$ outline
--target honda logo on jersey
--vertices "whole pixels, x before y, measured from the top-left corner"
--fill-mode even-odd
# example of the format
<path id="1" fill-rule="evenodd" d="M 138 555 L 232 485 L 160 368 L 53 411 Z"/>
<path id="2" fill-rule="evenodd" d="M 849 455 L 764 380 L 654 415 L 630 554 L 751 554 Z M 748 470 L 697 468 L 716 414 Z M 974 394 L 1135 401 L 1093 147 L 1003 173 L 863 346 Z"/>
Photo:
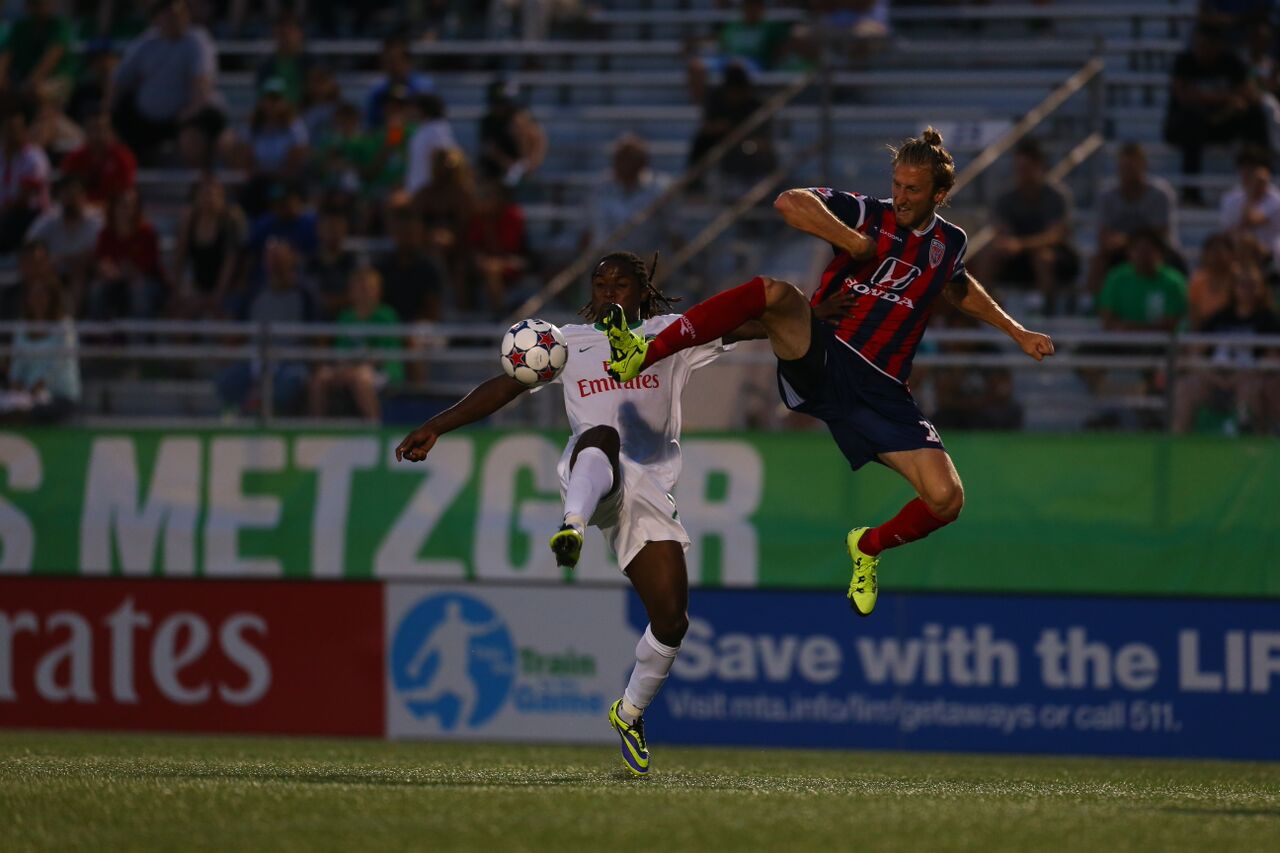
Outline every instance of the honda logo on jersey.
<path id="1" fill-rule="evenodd" d="M 899 291 L 908 287 L 922 272 L 919 268 L 894 257 L 887 257 L 872 276 L 869 283 L 873 286 L 888 290 Z"/>

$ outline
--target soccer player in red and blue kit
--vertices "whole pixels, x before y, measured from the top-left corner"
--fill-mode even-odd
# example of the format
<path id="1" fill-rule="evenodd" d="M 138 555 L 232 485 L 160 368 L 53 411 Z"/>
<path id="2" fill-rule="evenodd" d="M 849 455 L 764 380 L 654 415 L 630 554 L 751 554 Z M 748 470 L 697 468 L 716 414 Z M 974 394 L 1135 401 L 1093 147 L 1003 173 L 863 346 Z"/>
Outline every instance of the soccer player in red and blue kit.
<path id="1" fill-rule="evenodd" d="M 761 276 L 692 307 L 677 321 L 647 341 L 619 323 L 608 331 L 612 352 L 610 371 L 619 381 L 628 381 L 672 353 L 734 333 L 736 338 L 767 337 L 777 357 L 779 390 L 787 407 L 823 420 L 854 471 L 874 459 L 902 475 L 918 494 L 894 517 L 875 527 L 854 527 L 845 540 L 853 565 L 848 597 L 858 615 L 870 616 L 878 596 L 877 569 L 881 552 L 923 538 L 957 519 L 963 505 L 963 486 L 936 430 L 916 405 L 907 384 L 914 354 L 939 294 L 963 311 L 1005 332 L 1027 355 L 1039 361 L 1055 352 L 1049 336 L 1028 330 L 1005 313 L 963 264 L 967 238 L 963 230 L 936 214 L 954 184 L 955 166 L 937 131 L 928 127 L 920 137 L 908 140 L 893 153 L 892 198 L 880 199 L 827 189 L 791 189 L 774 202 L 787 224 L 831 243 L 835 254 L 811 300 L 790 283 Z"/>

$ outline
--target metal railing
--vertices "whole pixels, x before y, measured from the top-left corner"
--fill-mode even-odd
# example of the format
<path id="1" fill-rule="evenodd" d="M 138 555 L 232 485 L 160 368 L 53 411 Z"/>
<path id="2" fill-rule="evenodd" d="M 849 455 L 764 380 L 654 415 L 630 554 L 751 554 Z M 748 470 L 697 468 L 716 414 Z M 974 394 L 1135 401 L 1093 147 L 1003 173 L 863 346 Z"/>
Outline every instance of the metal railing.
<path id="1" fill-rule="evenodd" d="M 1099 151 L 1105 146 L 1105 139 L 1097 132 L 1091 134 L 1079 143 L 1046 173 L 1046 177 L 1049 182 L 1061 182 L 1076 168 Z M 997 233 L 996 227 L 988 223 L 970 237 L 966 253 L 971 257 L 976 255 L 990 243 Z"/>
<path id="2" fill-rule="evenodd" d="M 533 316 L 581 278 L 606 248 L 620 245 L 627 236 L 679 199 L 692 184 L 705 176 L 718 165 L 725 155 L 773 117 L 811 84 L 813 75 L 805 75 L 771 96 L 752 114 L 705 154 L 648 206 L 635 214 L 612 233 L 589 246 L 539 291 L 524 302 L 511 315 L 512 320 Z"/>
<path id="3" fill-rule="evenodd" d="M 148 321 L 78 323 L 74 346 L 41 348 L 37 354 L 15 343 L 16 335 L 65 335 L 66 325 L 59 323 L 0 322 L 0 356 L 38 358 L 75 357 L 82 365 L 88 362 L 215 365 L 249 361 L 261 366 L 260 374 L 268 383 L 272 366 L 285 362 L 309 364 L 365 362 L 461 368 L 451 382 L 426 382 L 403 389 L 425 394 L 459 396 L 475 384 L 499 372 L 497 344 L 507 327 L 493 324 L 413 324 L 385 325 Z M 914 365 L 929 371 L 936 368 L 1161 373 L 1166 379 L 1163 392 L 1121 402 L 1125 406 L 1163 412 L 1164 423 L 1172 425 L 1179 378 L 1192 371 L 1245 372 L 1280 377 L 1280 335 L 1107 332 L 1100 330 L 1063 330 L 1052 333 L 1058 354 L 1038 364 L 1019 352 L 1009 339 L 992 329 L 931 328 Z M 764 344 L 742 346 L 716 363 L 725 367 L 774 364 L 774 356 Z M 258 420 L 265 424 L 276 418 L 269 387 L 263 389 Z M 331 343 L 337 338 L 363 339 L 363 345 L 335 348 Z M 1246 357 L 1225 361 L 1211 353 L 1217 349 Z M 401 342 L 397 347 L 370 345 L 370 340 Z M 1114 404 L 1101 397 L 1093 402 L 1100 407 Z"/>
<path id="4" fill-rule="evenodd" d="M 1047 96 L 961 170 L 951 191 L 952 198 L 978 180 L 1002 157 L 1037 128 L 1072 97 L 1090 86 L 1090 121 L 1092 134 L 1100 134 L 1103 120 L 1102 85 L 1105 62 L 1101 57 L 1095 56 L 1068 77 Z"/>

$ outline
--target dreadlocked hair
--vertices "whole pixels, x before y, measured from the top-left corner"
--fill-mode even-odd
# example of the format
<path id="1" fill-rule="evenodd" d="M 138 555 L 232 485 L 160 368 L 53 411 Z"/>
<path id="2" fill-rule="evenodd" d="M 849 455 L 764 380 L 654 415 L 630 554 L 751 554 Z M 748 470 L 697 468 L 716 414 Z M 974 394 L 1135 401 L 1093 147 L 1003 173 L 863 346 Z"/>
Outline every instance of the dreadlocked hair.
<path id="1" fill-rule="evenodd" d="M 597 262 L 596 267 L 609 263 L 620 265 L 641 284 L 642 293 L 639 321 L 663 314 L 673 313 L 675 303 L 682 301 L 682 297 L 670 297 L 653 285 L 652 282 L 657 270 L 659 254 L 654 252 L 652 264 L 647 266 L 639 256 L 631 252 L 620 251 L 607 254 Z M 577 312 L 583 318 L 594 322 L 598 317 L 591 300 Z"/>
<path id="2" fill-rule="evenodd" d="M 955 164 L 952 155 L 944 148 L 942 135 L 931 125 L 923 131 L 920 137 L 906 139 L 900 147 L 889 146 L 889 150 L 893 156 L 892 166 L 906 165 L 929 168 L 931 174 L 935 191 L 950 191 L 955 182 Z"/>

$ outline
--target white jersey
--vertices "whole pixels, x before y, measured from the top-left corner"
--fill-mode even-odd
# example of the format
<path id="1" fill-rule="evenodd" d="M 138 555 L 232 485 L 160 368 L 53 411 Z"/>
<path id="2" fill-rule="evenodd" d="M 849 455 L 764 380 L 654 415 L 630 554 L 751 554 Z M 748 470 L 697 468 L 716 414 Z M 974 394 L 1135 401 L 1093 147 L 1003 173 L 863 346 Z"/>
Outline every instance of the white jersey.
<path id="1" fill-rule="evenodd" d="M 563 385 L 564 403 L 573 433 L 558 466 L 565 472 L 578 438 L 591 427 L 606 425 L 615 428 L 621 438 L 621 456 L 643 466 L 648 474 L 668 493 L 674 488 L 680 472 L 681 395 L 692 371 L 709 363 L 729 348 L 719 341 L 685 349 L 646 369 L 641 375 L 626 383 L 619 383 L 608 376 L 609 346 L 602 325 L 575 324 L 560 327 L 569 348 L 567 364 L 555 382 Z M 673 314 L 654 317 L 643 322 L 643 335 L 655 335 L 681 317 Z"/>

